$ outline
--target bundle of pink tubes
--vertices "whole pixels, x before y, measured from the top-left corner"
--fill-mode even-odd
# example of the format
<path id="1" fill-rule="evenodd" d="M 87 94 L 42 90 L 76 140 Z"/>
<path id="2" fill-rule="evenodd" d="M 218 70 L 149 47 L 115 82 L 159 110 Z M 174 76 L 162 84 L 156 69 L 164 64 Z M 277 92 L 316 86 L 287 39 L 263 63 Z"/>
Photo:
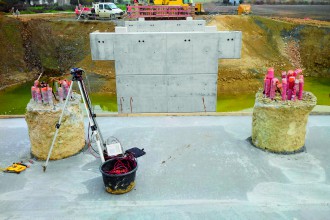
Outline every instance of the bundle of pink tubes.
<path id="1" fill-rule="evenodd" d="M 283 71 L 281 75 L 281 81 L 278 79 L 274 77 L 274 68 L 269 68 L 265 77 L 264 82 L 264 97 L 267 97 L 273 100 L 275 97 L 277 91 L 280 93 L 283 101 L 288 100 L 296 101 L 297 99 L 302 101 L 303 97 L 304 77 L 303 77 L 301 68 L 294 71 L 293 70 L 289 70 L 288 72 Z"/>
<path id="2" fill-rule="evenodd" d="M 52 87 L 49 87 L 49 85 L 44 83 L 39 83 L 38 79 L 34 82 L 34 86 L 31 87 L 32 98 L 36 103 L 41 104 L 48 104 L 52 105 L 54 103 L 53 100 L 53 91 Z M 62 80 L 60 82 L 59 80 L 60 86 L 61 87 L 56 86 L 57 90 L 55 93 L 55 99 L 58 98 L 59 102 L 63 103 L 63 101 L 67 96 L 69 91 L 69 87 L 72 81 Z"/>

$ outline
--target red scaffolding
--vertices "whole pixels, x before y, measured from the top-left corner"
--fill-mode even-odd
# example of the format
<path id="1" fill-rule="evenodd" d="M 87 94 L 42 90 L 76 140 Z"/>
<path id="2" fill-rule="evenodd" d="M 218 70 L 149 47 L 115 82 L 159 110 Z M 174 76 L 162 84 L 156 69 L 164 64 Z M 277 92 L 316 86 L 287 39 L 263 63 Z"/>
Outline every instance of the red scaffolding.
<path id="1" fill-rule="evenodd" d="M 147 20 L 160 20 L 164 19 L 173 20 L 181 20 L 194 15 L 194 9 L 193 7 L 185 6 L 176 6 L 158 5 L 155 5 L 151 6 L 127 6 L 127 13 L 129 18 L 144 18 Z"/>

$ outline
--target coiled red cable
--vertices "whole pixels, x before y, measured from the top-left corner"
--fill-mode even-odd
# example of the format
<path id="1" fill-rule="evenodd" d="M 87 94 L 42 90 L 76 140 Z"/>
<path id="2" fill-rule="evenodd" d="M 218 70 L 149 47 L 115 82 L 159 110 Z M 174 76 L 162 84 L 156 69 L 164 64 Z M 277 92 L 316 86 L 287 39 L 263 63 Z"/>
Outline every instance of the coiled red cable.
<path id="1" fill-rule="evenodd" d="M 115 159 L 116 161 L 112 169 L 108 171 L 104 170 L 104 172 L 109 174 L 114 175 L 124 174 L 129 172 L 133 170 L 136 166 L 136 161 L 133 155 L 129 153 L 127 153 L 124 157 Z"/>

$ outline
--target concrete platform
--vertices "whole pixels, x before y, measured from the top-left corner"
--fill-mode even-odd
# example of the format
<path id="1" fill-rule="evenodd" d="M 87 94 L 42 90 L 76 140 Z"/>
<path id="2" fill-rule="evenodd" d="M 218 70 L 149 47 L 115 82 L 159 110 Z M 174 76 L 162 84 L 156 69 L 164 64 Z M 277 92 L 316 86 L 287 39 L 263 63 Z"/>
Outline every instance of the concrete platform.
<path id="1" fill-rule="evenodd" d="M 147 154 L 139 160 L 135 189 L 127 194 L 113 196 L 105 191 L 99 169 L 100 161 L 86 151 L 66 159 L 50 162 L 46 173 L 41 172 L 43 162 L 38 161 L 20 175 L 0 173 L 0 219 L 159 219 L 310 219 L 329 219 L 330 212 L 330 116 L 310 116 L 308 124 L 306 142 L 306 152 L 293 155 L 275 155 L 252 147 L 246 139 L 251 136 L 251 116 L 218 116 L 196 117 L 116 117 L 98 118 L 98 122 L 105 137 L 112 135 L 117 137 L 126 149 L 133 147 L 145 148 Z M 14 162 L 29 158 L 30 145 L 27 128 L 24 119 L 0 119 L 0 166 L 5 167 Z"/>

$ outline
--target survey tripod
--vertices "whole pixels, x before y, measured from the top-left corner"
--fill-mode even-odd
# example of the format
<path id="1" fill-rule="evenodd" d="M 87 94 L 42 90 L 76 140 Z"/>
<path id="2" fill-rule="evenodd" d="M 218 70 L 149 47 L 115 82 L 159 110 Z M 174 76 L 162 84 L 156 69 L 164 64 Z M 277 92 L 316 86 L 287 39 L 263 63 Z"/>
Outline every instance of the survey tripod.
<path id="1" fill-rule="evenodd" d="M 73 68 L 70 72 L 72 76 L 72 82 L 70 85 L 60 118 L 58 122 L 55 126 L 56 130 L 46 161 L 44 165 L 43 166 L 43 171 L 45 172 L 56 140 L 61 124 L 62 119 L 66 108 L 68 103 L 71 98 L 72 90 L 74 82 L 77 82 L 83 101 L 89 121 L 89 123 L 92 133 L 95 137 L 98 150 L 102 163 L 105 162 L 103 151 L 105 144 L 101 133 L 97 124 L 97 122 L 95 118 L 96 116 L 93 111 L 91 105 L 91 101 L 89 97 L 82 77 L 84 70 L 83 70 L 79 68 Z"/>

